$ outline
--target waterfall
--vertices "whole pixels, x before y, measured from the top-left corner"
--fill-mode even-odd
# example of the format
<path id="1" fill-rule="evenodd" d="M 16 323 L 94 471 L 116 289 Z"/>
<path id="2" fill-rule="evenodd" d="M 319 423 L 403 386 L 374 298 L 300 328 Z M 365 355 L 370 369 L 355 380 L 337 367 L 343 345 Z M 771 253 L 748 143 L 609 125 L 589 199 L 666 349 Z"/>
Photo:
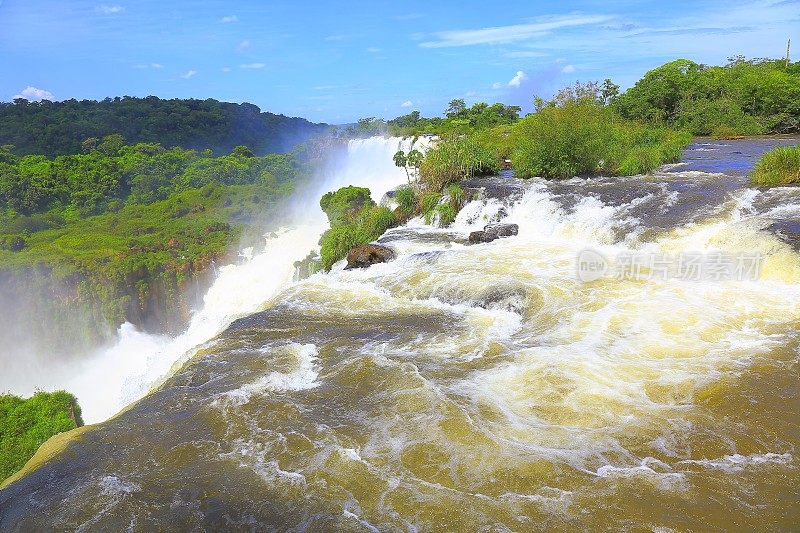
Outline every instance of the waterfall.
<path id="1" fill-rule="evenodd" d="M 395 250 L 395 259 L 363 269 L 340 269 L 289 283 L 291 260 L 305 253 L 326 225 L 315 205 L 320 192 L 347 184 L 371 186 L 375 195 L 407 178 L 389 162 L 400 141 L 371 139 L 351 143 L 346 157 L 300 197 L 297 223 L 273 236 L 266 251 L 242 265 L 225 266 L 185 334 L 174 339 L 153 338 L 123 326 L 118 348 L 104 353 L 78 393 L 96 421 L 142 396 L 127 414 L 85 431 L 58 455 L 63 440 L 53 439 L 44 449 L 53 458 L 0 492 L 0 528 L 22 530 L 222 529 L 363 530 L 454 530 L 613 529 L 622 524 L 649 530 L 682 529 L 689 521 L 723 531 L 797 522 L 792 488 L 799 486 L 797 422 L 800 340 L 800 264 L 797 243 L 769 229 L 777 221 L 795 223 L 800 191 L 791 187 L 755 190 L 734 175 L 696 171 L 689 164 L 661 169 L 648 176 L 557 180 L 482 178 L 471 181 L 470 200 L 449 228 L 418 221 L 387 231 L 379 240 Z M 493 221 L 518 224 L 518 236 L 469 245 L 467 235 Z M 716 264 L 758 256 L 758 275 L 722 275 Z M 585 252 L 608 261 L 609 269 L 589 280 L 578 273 Z M 704 269 L 696 276 L 686 260 L 700 253 Z M 764 145 L 741 142 L 736 151 L 759 153 Z M 114 366 L 129 356 L 132 368 Z M 182 365 L 200 344 L 203 352 Z"/>
<path id="2" fill-rule="evenodd" d="M 374 137 L 349 141 L 346 155 L 327 169 L 320 171 L 320 177 L 293 199 L 289 225 L 267 235 L 264 251 L 256 255 L 243 253 L 244 262 L 220 267 L 215 281 L 204 296 L 202 307 L 194 312 L 186 331 L 176 337 L 158 336 L 140 331 L 128 322 L 119 327 L 114 345 L 60 368 L 54 364 L 21 387 L 18 383 L 2 383 L 0 388 L 8 387 L 13 393 L 30 394 L 36 389 L 55 390 L 64 389 L 75 394 L 82 408 L 84 420 L 88 423 L 101 422 L 142 397 L 165 377 L 176 363 L 190 356 L 200 346 L 221 332 L 235 319 L 257 311 L 281 288 L 292 282 L 294 264 L 318 246 L 319 237 L 329 225 L 318 204 L 320 196 L 328 191 L 349 185 L 369 187 L 376 202 L 389 190 L 407 181 L 405 170 L 395 167 L 391 156 L 399 149 L 410 150 L 411 141 L 398 138 Z"/>

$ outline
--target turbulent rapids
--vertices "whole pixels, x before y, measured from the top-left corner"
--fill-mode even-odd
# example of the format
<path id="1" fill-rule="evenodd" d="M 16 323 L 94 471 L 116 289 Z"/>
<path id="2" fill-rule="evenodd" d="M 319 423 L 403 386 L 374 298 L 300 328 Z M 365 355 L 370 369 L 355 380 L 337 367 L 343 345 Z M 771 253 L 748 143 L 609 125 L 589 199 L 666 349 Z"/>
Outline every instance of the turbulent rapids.
<path id="1" fill-rule="evenodd" d="M 684 161 L 647 177 L 523 181 L 508 176 L 474 180 L 469 185 L 480 193 L 447 229 L 437 229 L 418 219 L 384 234 L 379 241 L 397 251 L 396 260 L 363 270 L 334 270 L 292 283 L 290 264 L 305 255 L 325 226 L 317 211 L 248 263 L 224 270 L 186 335 L 140 355 L 152 362 L 128 380 L 130 401 L 142 396 L 152 382 L 160 385 L 116 417 L 39 452 L 53 457 L 0 491 L 0 529 L 164 530 L 211 529 L 390 531 L 580 529 L 683 530 L 700 523 L 711 529 L 788 529 L 800 522 L 800 477 L 797 464 L 800 357 L 800 188 L 751 189 L 746 175 L 754 159 L 777 140 L 691 144 Z M 736 256 L 757 254 L 761 260 L 758 278 L 690 279 L 675 276 L 578 280 L 575 259 L 588 248 L 609 259 L 630 254 L 657 256 L 690 252 Z M 390 164 L 397 139 L 364 141 L 350 146 L 350 160 L 324 187 L 369 186 L 376 197 L 407 179 Z M 469 246 L 468 233 L 494 221 L 519 224 L 519 236 Z M 155 380 L 177 361 L 183 364 L 162 380 Z"/>

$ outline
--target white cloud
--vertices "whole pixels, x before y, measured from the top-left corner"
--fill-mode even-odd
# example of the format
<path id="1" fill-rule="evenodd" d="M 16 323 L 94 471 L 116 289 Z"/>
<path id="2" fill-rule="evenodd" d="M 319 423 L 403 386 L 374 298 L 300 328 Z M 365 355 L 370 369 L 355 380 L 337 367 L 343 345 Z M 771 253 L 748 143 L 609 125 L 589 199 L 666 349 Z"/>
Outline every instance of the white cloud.
<path id="1" fill-rule="evenodd" d="M 515 75 L 508 83 L 508 87 L 520 87 L 522 82 L 527 79 L 527 75 L 522 71 L 518 71 Z"/>
<path id="2" fill-rule="evenodd" d="M 321 85 L 313 87 L 313 90 L 318 91 L 324 91 L 336 89 L 339 87 L 335 85 Z"/>
<path id="3" fill-rule="evenodd" d="M 503 84 L 500 82 L 494 82 L 492 85 L 492 89 L 499 89 L 503 87 Z"/>
<path id="4" fill-rule="evenodd" d="M 563 73 L 568 74 L 576 72 L 576 68 L 572 65 L 571 64 L 564 66 L 561 71 Z"/>
<path id="5" fill-rule="evenodd" d="M 250 63 L 248 64 L 244 64 L 240 65 L 240 68 L 245 69 L 261 69 L 265 67 L 267 65 L 264 63 Z"/>
<path id="6" fill-rule="evenodd" d="M 225 16 L 220 19 L 221 24 L 222 23 L 233 23 L 238 22 L 239 18 L 235 15 L 231 15 L 229 16 Z"/>
<path id="7" fill-rule="evenodd" d="M 195 70 L 190 70 L 180 76 L 185 79 L 189 79 L 195 76 L 198 72 Z"/>
<path id="8" fill-rule="evenodd" d="M 54 96 L 51 92 L 31 86 L 28 86 L 18 94 L 13 97 L 13 99 L 22 98 L 26 99 L 30 101 L 35 101 L 48 100 L 53 101 L 55 100 Z"/>
<path id="9" fill-rule="evenodd" d="M 370 47 L 366 49 L 368 50 L 367 51 L 371 53 L 377 53 L 382 51 L 382 49 L 380 48 L 374 47 Z"/>
<path id="10" fill-rule="evenodd" d="M 242 52 L 250 48 L 251 44 L 252 43 L 248 40 L 242 40 L 237 46 L 236 50 L 240 52 Z"/>
<path id="11" fill-rule="evenodd" d="M 157 63 L 152 63 L 151 62 L 150 67 L 156 69 L 161 69 L 165 67 L 161 64 Z"/>
<path id="12" fill-rule="evenodd" d="M 126 9 L 120 5 L 104 5 L 97 6 L 97 11 L 106 14 L 115 14 L 123 12 Z"/>
<path id="13" fill-rule="evenodd" d="M 555 30 L 572 27 L 604 23 L 614 18 L 606 15 L 586 15 L 574 14 L 572 15 L 541 17 L 530 23 L 484 28 L 473 30 L 444 31 L 435 33 L 436 40 L 420 43 L 421 47 L 429 48 L 452 47 L 485 44 L 500 44 L 526 40 L 547 35 Z"/>
<path id="14" fill-rule="evenodd" d="M 413 102 L 409 100 L 407 100 L 401 103 L 401 107 L 406 108 L 411 107 L 413 104 Z"/>
<path id="15" fill-rule="evenodd" d="M 224 73 L 228 73 L 232 71 L 233 70 L 229 67 L 224 67 L 220 70 Z"/>

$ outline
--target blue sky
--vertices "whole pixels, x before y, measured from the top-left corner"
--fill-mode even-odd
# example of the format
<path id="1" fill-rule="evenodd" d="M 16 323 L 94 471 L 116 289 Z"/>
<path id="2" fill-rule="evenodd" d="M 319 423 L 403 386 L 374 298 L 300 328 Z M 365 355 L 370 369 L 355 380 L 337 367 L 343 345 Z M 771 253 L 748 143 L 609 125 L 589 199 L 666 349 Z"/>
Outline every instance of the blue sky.
<path id="1" fill-rule="evenodd" d="M 451 98 L 523 105 L 528 108 L 535 94 L 548 96 L 565 83 L 609 77 L 626 88 L 649 69 L 678 56 L 716 65 L 735 53 L 751 57 L 782 56 L 790 36 L 800 58 L 800 0 L 635 2 L 631 1 L 500 2 L 407 0 L 403 2 L 277 1 L 206 2 L 109 0 L 0 0 L 0 100 L 8 101 L 21 94 L 31 99 L 98 99 L 116 95 L 213 98 L 236 102 L 249 101 L 266 110 L 333 123 L 349 122 L 364 116 L 392 117 L 417 109 L 428 115 L 439 115 Z"/>

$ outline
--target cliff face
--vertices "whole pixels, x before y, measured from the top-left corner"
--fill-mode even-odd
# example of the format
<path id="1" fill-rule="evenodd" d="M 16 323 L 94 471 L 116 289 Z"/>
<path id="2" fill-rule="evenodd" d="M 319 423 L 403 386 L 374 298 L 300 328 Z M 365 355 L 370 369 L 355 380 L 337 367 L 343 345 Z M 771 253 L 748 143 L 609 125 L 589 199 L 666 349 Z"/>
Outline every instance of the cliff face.
<path id="1" fill-rule="evenodd" d="M 69 357 L 92 349 L 112 339 L 117 328 L 124 322 L 129 322 L 144 332 L 159 334 L 176 334 L 184 329 L 194 309 L 202 303 L 203 296 L 213 281 L 217 265 L 232 261 L 231 256 L 207 257 L 183 266 L 180 271 L 164 270 L 154 273 L 143 271 L 129 273 L 125 278 L 111 280 L 91 272 L 74 273 L 65 278 L 59 278 L 46 266 L 0 270 L 0 311 L 5 316 L 0 322 L 0 346 L 22 358 L 27 353 L 49 354 L 58 357 Z"/>

